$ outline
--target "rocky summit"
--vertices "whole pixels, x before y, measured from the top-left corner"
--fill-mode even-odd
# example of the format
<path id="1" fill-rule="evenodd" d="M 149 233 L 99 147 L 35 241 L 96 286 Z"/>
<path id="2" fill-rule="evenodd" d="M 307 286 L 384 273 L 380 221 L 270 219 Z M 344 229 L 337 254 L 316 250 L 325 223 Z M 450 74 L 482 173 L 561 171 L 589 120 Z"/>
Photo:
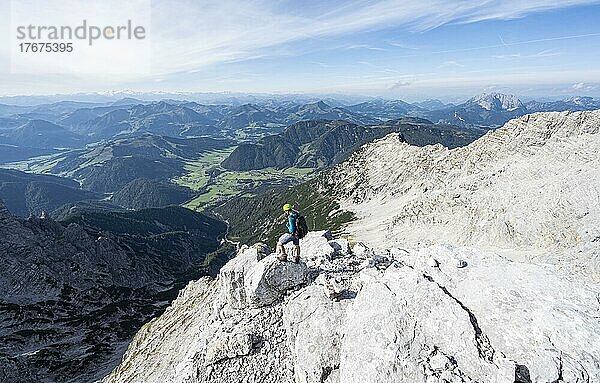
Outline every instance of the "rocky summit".
<path id="1" fill-rule="evenodd" d="M 600 379 L 600 323 L 597 319 L 600 287 L 559 275 L 555 267 L 514 262 L 495 254 L 439 245 L 413 250 L 398 248 L 376 251 L 360 243 L 350 249 L 346 240 L 332 240 L 329 232 L 312 232 L 302 242 L 305 260 L 300 263 L 281 262 L 261 246 L 243 247 L 237 256 L 224 267 L 216 279 L 205 278 L 189 284 L 164 314 L 143 327 L 130 346 L 120 366 L 104 379 L 104 383 L 117 382 L 588 382 Z"/>
<path id="2" fill-rule="evenodd" d="M 503 127 L 491 132 L 469 145 L 452 150 L 436 145 L 416 147 L 405 144 L 394 134 L 365 147 L 331 173 L 328 187 L 337 191 L 342 207 L 356 214 L 358 219 L 347 229 L 356 237 L 377 247 L 404 246 L 418 247 L 435 244 L 450 244 L 500 252 L 511 259 L 556 264 L 568 274 L 584 275 L 600 281 L 600 170 L 600 111 L 584 112 L 538 113 L 512 120 Z"/>
<path id="3" fill-rule="evenodd" d="M 465 147 L 449 150 L 438 145 L 414 147 L 402 142 L 396 133 L 367 145 L 343 163 L 333 168 L 320 186 L 357 217 L 337 239 L 327 231 L 311 232 L 301 242 L 301 263 L 280 262 L 266 245 L 243 246 L 213 280 L 207 276 L 188 285 L 163 315 L 146 324 L 131 343 L 121 363 L 102 382 L 317 382 L 321 383 L 384 382 L 484 382 L 488 383 L 600 382 L 600 288 L 598 269 L 598 218 L 600 213 L 598 155 L 600 111 L 588 112 L 540 113 L 516 119 Z"/>

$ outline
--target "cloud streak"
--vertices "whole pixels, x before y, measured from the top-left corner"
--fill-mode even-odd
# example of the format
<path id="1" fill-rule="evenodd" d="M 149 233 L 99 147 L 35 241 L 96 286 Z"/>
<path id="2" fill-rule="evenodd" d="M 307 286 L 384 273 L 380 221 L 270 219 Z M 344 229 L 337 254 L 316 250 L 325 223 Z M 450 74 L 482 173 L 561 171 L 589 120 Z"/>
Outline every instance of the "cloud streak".
<path id="1" fill-rule="evenodd" d="M 449 68 L 462 68 L 466 66 L 454 60 L 450 60 L 442 63 L 437 67 L 438 69 Z"/>
<path id="2" fill-rule="evenodd" d="M 422 31 L 453 23 L 470 23 L 484 20 L 520 18 L 529 13 L 600 2 L 596 0 L 569 0 L 558 2 L 545 0 L 519 1 L 515 0 L 491 1 L 482 6 L 480 0 L 454 1 L 429 0 L 400 2 L 396 0 L 350 0 L 341 5 L 328 2 L 306 1 L 299 10 L 292 7 L 292 2 L 274 2 L 263 0 L 252 0 L 241 2 L 235 0 L 213 1 L 201 1 L 181 0 L 174 2 L 156 2 L 153 11 L 153 36 L 159 52 L 166 52 L 155 61 L 155 71 L 159 74 L 166 74 L 182 70 L 195 69 L 215 64 L 248 59 L 260 55 L 270 55 L 265 51 L 272 47 L 304 40 L 311 40 L 391 27 L 403 27 L 407 30 Z M 591 33 L 586 35 L 566 36 L 509 43 L 464 49 L 474 50 L 600 35 Z M 457 50 L 449 50 L 436 53 L 453 52 Z M 368 49 L 369 45 L 356 45 Z"/>
<path id="3" fill-rule="evenodd" d="M 342 2 L 307 0 L 300 2 L 293 0 L 153 0 L 151 34 L 154 51 L 151 74 L 131 74 L 127 78 L 108 76 L 95 78 L 63 75 L 60 79 L 50 77 L 36 77 L 37 88 L 58 89 L 65 87 L 95 89 L 108 87 L 143 86 L 158 78 L 164 86 L 202 86 L 234 81 L 247 74 L 235 63 L 259 59 L 262 65 L 272 57 L 297 56 L 328 50 L 341 55 L 353 55 L 351 62 L 340 61 L 344 68 L 337 71 L 341 83 L 360 76 L 366 81 L 368 76 L 380 76 L 390 83 L 386 76 L 398 76 L 410 70 L 399 63 L 392 63 L 388 58 L 418 57 L 426 55 L 510 47 L 550 41 L 598 37 L 600 33 L 580 34 L 510 42 L 501 39 L 501 44 L 432 51 L 406 43 L 392 35 L 378 42 L 354 40 L 354 34 L 397 28 L 410 32 L 423 32 L 443 25 L 473 23 L 485 20 L 504 20 L 524 17 L 532 13 L 581 5 L 600 4 L 600 0 L 567 0 L 560 2 L 545 0 L 486 0 L 418 0 L 349 0 Z M 0 89 L 12 92 L 12 88 L 30 89 L 30 78 L 0 73 Z M 334 77 L 332 68 L 338 67 L 327 60 L 335 54 L 328 52 L 321 57 L 308 59 L 310 64 L 332 74 L 327 79 Z M 459 59 L 460 63 L 452 60 L 442 61 L 440 68 L 458 68 L 468 62 Z M 419 82 L 412 79 L 398 82 L 404 88 Z M 293 85 L 303 83 L 296 76 L 287 74 Z M 352 70 L 353 66 L 371 66 L 368 71 Z M 543 51 L 542 58 L 556 53 Z M 354 62 L 365 58 L 376 62 Z M 505 59 L 519 59 L 505 54 Z M 390 54 L 383 57 L 386 51 L 400 54 Z M 298 70 L 290 65 L 289 70 Z M 192 85 L 190 80 L 199 80 Z M 323 86 L 330 85 L 324 80 Z"/>
<path id="4" fill-rule="evenodd" d="M 498 59 L 528 59 L 543 58 L 559 56 L 563 53 L 551 49 L 540 51 L 539 52 L 530 54 L 523 54 L 519 53 L 499 55 L 494 55 L 491 57 Z"/>
<path id="5" fill-rule="evenodd" d="M 596 37 L 600 36 L 600 33 L 589 33 L 585 34 L 570 35 L 562 36 L 558 36 L 546 38 L 526 40 L 507 43 L 503 40 L 501 44 L 496 44 L 480 46 L 464 48 L 457 49 L 441 50 L 429 53 L 447 53 L 464 52 L 480 50 L 496 48 L 516 46 L 523 45 L 545 42 L 576 39 L 591 37 Z"/>

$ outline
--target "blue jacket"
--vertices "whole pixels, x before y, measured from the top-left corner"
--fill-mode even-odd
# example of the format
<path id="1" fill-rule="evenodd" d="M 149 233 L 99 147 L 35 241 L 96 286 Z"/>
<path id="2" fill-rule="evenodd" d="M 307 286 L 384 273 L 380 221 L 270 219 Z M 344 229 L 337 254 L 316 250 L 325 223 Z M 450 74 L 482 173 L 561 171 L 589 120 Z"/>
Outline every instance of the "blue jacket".
<path id="1" fill-rule="evenodd" d="M 286 225 L 290 234 L 294 234 L 296 230 L 296 219 L 299 215 L 299 213 L 294 211 L 289 217 L 289 219 L 287 225 Z"/>

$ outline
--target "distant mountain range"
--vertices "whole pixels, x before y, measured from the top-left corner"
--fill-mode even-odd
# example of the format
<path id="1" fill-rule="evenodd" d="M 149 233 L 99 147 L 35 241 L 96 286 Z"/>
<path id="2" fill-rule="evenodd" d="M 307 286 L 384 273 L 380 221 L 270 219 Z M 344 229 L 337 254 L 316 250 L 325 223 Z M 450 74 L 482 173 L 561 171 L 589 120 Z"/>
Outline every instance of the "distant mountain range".
<path id="1" fill-rule="evenodd" d="M 93 138 L 110 138 L 119 135 L 139 132 L 143 133 L 147 132 L 175 137 L 184 137 L 208 135 L 215 132 L 215 127 L 212 120 L 187 107 L 167 103 L 163 101 L 158 103 L 143 105 L 125 105 L 125 109 L 115 109 L 89 120 L 82 119 L 71 125 L 71 129 L 81 134 Z M 64 118 L 73 120 L 70 115 Z"/>
<path id="2" fill-rule="evenodd" d="M 23 148 L 23 153 L 7 155 L 0 153 L 0 162 L 19 160 L 45 153 L 34 149 L 77 148 L 89 143 L 126 136 L 150 134 L 181 138 L 198 137 L 226 138 L 242 141 L 255 142 L 266 136 L 280 133 L 284 127 L 303 121 L 322 120 L 341 120 L 358 125 L 377 125 L 387 121 L 408 117 L 424 118 L 436 123 L 456 125 L 461 127 L 490 129 L 498 127 L 510 119 L 529 113 L 538 111 L 589 110 L 600 108 L 600 101 L 589 97 L 568 98 L 560 101 L 540 102 L 534 101 L 522 102 L 515 96 L 496 93 L 478 95 L 462 104 L 445 104 L 438 100 L 428 100 L 418 103 L 410 103 L 400 100 L 372 99 L 368 101 L 353 104 L 345 100 L 328 99 L 301 104 L 301 98 L 254 97 L 252 102 L 241 103 L 237 100 L 227 104 L 204 104 L 193 101 L 179 101 L 175 99 L 151 101 L 128 97 L 109 102 L 99 103 L 80 101 L 64 101 L 48 104 L 29 106 L 0 104 L 0 145 L 11 145 Z"/>
<path id="3" fill-rule="evenodd" d="M 455 104 L 448 103 L 450 104 L 445 104 L 439 100 L 433 99 L 428 99 L 430 100 L 425 100 L 420 102 L 416 102 L 412 104 L 422 109 L 429 110 L 435 110 L 442 109 L 455 106 L 453 105 Z"/>
<path id="4" fill-rule="evenodd" d="M 35 157 L 49 155 L 58 153 L 59 151 L 52 149 L 33 148 L 25 146 L 21 146 L 6 144 L 0 144 L 0 164 L 4 163 L 15 162 L 29 159 Z"/>
<path id="5" fill-rule="evenodd" d="M 600 100 L 597 100 L 591 97 L 572 97 L 564 100 L 540 102 L 534 101 L 527 102 L 525 105 L 529 112 L 534 112 L 563 111 L 575 111 L 594 110 L 600 108 Z"/>
<path id="6" fill-rule="evenodd" d="M 0 103 L 9 106 L 34 106 L 42 104 L 51 104 L 66 100 L 77 100 L 83 102 L 108 105 L 123 100 L 136 100 L 140 103 L 149 103 L 158 100 L 187 100 L 203 104 L 218 105 L 228 105 L 237 106 L 250 103 L 265 105 L 272 102 L 282 103 L 305 104 L 320 101 L 324 101 L 331 105 L 340 106 L 356 104 L 365 100 L 364 96 L 340 94 L 280 94 L 276 95 L 266 94 L 227 92 L 216 93 L 188 92 L 140 92 L 124 90 L 126 91 L 117 91 L 68 94 L 61 94 L 42 96 L 10 96 L 0 97 Z"/>
<path id="7" fill-rule="evenodd" d="M 187 188 L 169 183 L 146 179 L 137 178 L 130 182 L 124 186 L 112 196 L 110 200 L 113 204 L 130 209 L 140 209 L 173 205 L 180 205 L 191 199 L 196 194 Z"/>
<path id="8" fill-rule="evenodd" d="M 4 198 L 10 211 L 20 216 L 39 215 L 43 209 L 54 216 L 61 205 L 84 202 L 91 206 L 102 206 L 114 210 L 119 208 L 138 209 L 183 204 L 203 192 L 172 184 L 172 180 L 188 173 L 186 166 L 209 152 L 237 146 L 221 165 L 227 170 L 241 171 L 273 167 L 279 169 L 294 167 L 324 169 L 344 159 L 361 145 L 392 132 L 401 132 L 407 141 L 417 145 L 440 143 L 449 147 L 463 146 L 482 135 L 483 131 L 430 123 L 426 120 L 414 118 L 404 118 L 384 124 L 369 126 L 359 125 L 340 120 L 334 121 L 323 120 L 299 122 L 291 125 L 280 134 L 267 136 L 255 143 L 250 142 L 238 144 L 232 140 L 199 137 L 186 139 L 161 136 L 147 133 L 104 141 L 87 147 L 28 161 L 26 169 L 38 173 L 53 174 L 49 176 L 0 169 L 0 198 Z"/>
<path id="9" fill-rule="evenodd" d="M 434 121 L 465 127 L 471 127 L 490 128 L 499 126 L 511 119 L 528 113 L 527 109 L 516 97 L 507 95 L 497 94 L 484 94 L 473 98 L 462 104 L 437 110 L 428 111 L 423 115 Z"/>
<path id="10" fill-rule="evenodd" d="M 462 104 L 424 112 L 422 116 L 436 122 L 441 122 L 466 127 L 477 127 L 489 129 L 499 127 L 511 119 L 530 113 L 546 111 L 577 111 L 592 110 L 600 108 L 600 100 L 595 100 L 589 97 L 571 98 L 562 101 L 542 102 L 531 101 L 524 103 L 515 96 L 496 93 L 478 95 Z"/>
<path id="11" fill-rule="evenodd" d="M 290 113 L 285 119 L 285 123 L 288 124 L 294 123 L 299 121 L 314 120 L 343 120 L 351 123 L 367 125 L 378 123 L 380 119 L 371 115 L 364 116 L 354 110 L 338 107 L 333 107 L 322 101 L 295 107 L 283 110 Z"/>
<path id="12" fill-rule="evenodd" d="M 46 172 L 78 180 L 84 189 L 101 193 L 109 193 L 116 192 L 131 182 L 137 179 L 144 179 L 165 182 L 183 173 L 186 163 L 209 151 L 226 148 L 233 145 L 233 141 L 208 138 L 179 139 L 148 134 L 144 135 L 122 138 L 104 142 L 90 147 L 61 154 L 53 158 L 50 165 L 44 166 Z M 42 160 L 39 165 L 43 167 L 47 160 Z"/>
<path id="13" fill-rule="evenodd" d="M 369 126 L 358 125 L 344 121 L 305 121 L 294 124 L 285 129 L 281 134 L 265 137 L 256 143 L 240 144 L 222 164 L 225 168 L 240 171 L 272 167 L 283 169 L 294 166 L 299 167 L 325 168 L 344 159 L 362 145 L 368 142 L 394 132 L 400 132 L 406 141 L 415 145 L 425 145 L 439 143 L 451 148 L 468 144 L 482 135 L 484 131 L 479 131 L 457 128 L 446 125 L 436 125 L 426 120 L 414 118 L 404 118 L 381 125 Z"/>
<path id="14" fill-rule="evenodd" d="M 17 127 L 0 130 L 0 143 L 20 146 L 24 144 L 29 147 L 45 149 L 60 148 L 76 148 L 85 145 L 85 138 L 62 127 L 53 123 L 43 120 L 32 120 L 22 125 Z"/>
<path id="15" fill-rule="evenodd" d="M 68 179 L 47 175 L 32 174 L 14 170 L 0 169 L 0 199 L 5 201 L 7 208 L 14 214 L 22 216 L 27 216 L 31 214 L 38 216 L 43 210 L 50 212 L 67 203 L 89 200 L 97 200 L 101 195 L 80 189 L 78 183 Z"/>
<path id="16" fill-rule="evenodd" d="M 137 178 L 126 184 L 109 198 L 103 194 L 81 189 L 78 183 L 66 178 L 47 175 L 29 173 L 6 169 L 0 169 L 0 200 L 3 200 L 6 207 L 12 214 L 23 217 L 33 216 L 38 217 L 44 211 L 53 216 L 63 215 L 65 207 L 69 209 L 74 206 L 84 206 L 94 209 L 99 209 L 111 211 L 119 211 L 124 209 L 140 209 L 180 205 L 193 198 L 196 193 L 189 189 L 165 181 L 161 181 Z"/>
<path id="17" fill-rule="evenodd" d="M 232 145 L 231 141 L 207 138 L 179 139 L 146 134 L 141 136 L 118 139 L 84 149 L 74 150 L 30 163 L 32 167 L 54 175 L 35 174 L 0 168 L 0 198 L 5 200 L 6 205 L 13 214 L 24 216 L 31 214 L 38 215 L 44 210 L 51 213 L 65 204 L 83 201 L 93 202 L 94 206 L 99 201 L 109 198 L 113 208 L 122 207 L 132 209 L 137 209 L 181 204 L 192 198 L 195 194 L 189 189 L 172 184 L 170 180 L 185 173 L 185 165 L 208 151 L 226 148 Z"/>
<path id="18" fill-rule="evenodd" d="M 350 110 L 372 118 L 376 118 L 380 121 L 392 120 L 407 116 L 411 116 L 422 115 L 427 109 L 417 105 L 408 103 L 401 100 L 386 100 L 380 99 L 349 106 L 348 109 Z M 439 102 L 442 106 L 444 105 L 440 102 Z"/>
<path id="19" fill-rule="evenodd" d="M 41 209 L 52 211 L 64 203 L 111 198 L 111 203 L 126 208 L 145 208 L 184 203 L 195 196 L 190 190 L 172 184 L 171 180 L 186 173 L 185 166 L 207 152 L 238 146 L 221 164 L 226 170 L 239 171 L 270 168 L 284 169 L 291 167 L 327 168 L 345 158 L 361 145 L 392 132 L 399 132 L 407 142 L 416 145 L 439 143 L 451 148 L 468 144 L 488 130 L 526 113 L 553 110 L 584 110 L 600 108 L 600 101 L 587 97 L 570 98 L 561 101 L 523 102 L 514 96 L 492 93 L 477 96 L 459 105 L 444 104 L 434 99 L 416 105 L 399 100 L 373 100 L 343 107 L 322 101 L 303 104 L 275 99 L 263 100 L 263 104 L 207 105 L 185 101 L 170 101 L 153 102 L 128 98 L 105 104 L 71 101 L 35 106 L 0 105 L 0 112 L 9 116 L 0 118 L 0 163 L 27 160 L 27 164 L 18 168 L 57 175 L 77 181 L 77 185 L 70 185 L 61 193 L 65 185 L 30 179 L 16 183 L 3 181 L 2 192 L 11 211 L 21 215 L 38 214 Z M 52 157 L 33 160 L 28 158 L 46 155 Z"/>

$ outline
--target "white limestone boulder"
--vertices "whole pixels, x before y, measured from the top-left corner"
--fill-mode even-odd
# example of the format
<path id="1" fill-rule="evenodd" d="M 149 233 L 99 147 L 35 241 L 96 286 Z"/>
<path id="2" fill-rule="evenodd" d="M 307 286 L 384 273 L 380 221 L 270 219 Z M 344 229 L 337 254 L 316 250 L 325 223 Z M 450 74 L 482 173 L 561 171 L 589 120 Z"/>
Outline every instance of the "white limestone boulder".
<path id="1" fill-rule="evenodd" d="M 303 290 L 286 304 L 283 315 L 288 339 L 287 343 L 293 358 L 295 383 L 320 383 L 328 380 L 337 371 L 339 364 L 340 330 L 348 301 L 336 302 L 332 301 L 324 295 L 322 289 L 317 285 L 311 285 Z M 335 383 L 340 380 L 330 380 Z"/>
<path id="2" fill-rule="evenodd" d="M 246 291 L 244 286 L 245 284 L 246 276 L 252 269 L 258 265 L 260 256 L 259 251 L 254 247 L 249 247 L 245 246 L 240 249 L 237 256 L 229 261 L 220 269 L 218 284 L 220 292 L 219 295 L 220 299 L 219 303 L 226 308 L 241 309 L 247 305 Z"/>
<path id="3" fill-rule="evenodd" d="M 285 262 L 279 261 L 274 254 L 263 259 L 246 272 L 244 284 L 245 295 L 248 303 L 254 307 L 259 307 L 272 304 L 280 298 L 288 291 L 301 286 L 307 283 L 309 279 L 309 271 L 307 265 L 303 262 L 296 263 L 287 261 Z"/>
<path id="4" fill-rule="evenodd" d="M 330 260 L 334 255 L 338 249 L 342 250 L 342 246 L 336 242 L 332 240 L 331 233 L 328 231 L 313 231 L 315 232 L 310 232 L 300 241 L 301 257 L 304 260 L 318 263 L 321 261 Z"/>

